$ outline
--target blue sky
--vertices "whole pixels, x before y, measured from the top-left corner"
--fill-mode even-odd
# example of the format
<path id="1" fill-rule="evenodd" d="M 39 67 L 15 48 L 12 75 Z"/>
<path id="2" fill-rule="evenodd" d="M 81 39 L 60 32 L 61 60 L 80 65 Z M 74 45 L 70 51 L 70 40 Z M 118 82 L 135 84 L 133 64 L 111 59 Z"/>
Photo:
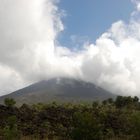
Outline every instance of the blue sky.
<path id="1" fill-rule="evenodd" d="M 60 44 L 69 47 L 77 47 L 81 46 L 83 42 L 87 41 L 91 42 L 95 42 L 98 37 L 109 28 L 110 28 L 112 23 L 119 20 L 124 20 L 122 21 L 128 22 L 131 13 L 134 9 L 134 5 L 131 2 L 131 0 L 60 0 L 59 7 L 61 9 L 65 10 L 67 16 L 63 18 L 63 23 L 65 27 L 65 30 L 60 34 L 59 38 Z"/>

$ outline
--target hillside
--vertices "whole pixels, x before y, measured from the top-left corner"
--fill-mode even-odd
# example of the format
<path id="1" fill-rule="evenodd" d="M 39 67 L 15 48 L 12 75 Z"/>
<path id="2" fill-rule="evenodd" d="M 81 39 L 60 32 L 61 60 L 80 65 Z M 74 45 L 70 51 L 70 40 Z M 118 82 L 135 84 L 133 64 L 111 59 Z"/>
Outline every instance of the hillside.
<path id="1" fill-rule="evenodd" d="M 52 101 L 65 102 L 71 102 L 84 101 L 103 100 L 112 97 L 114 97 L 114 95 L 107 91 L 91 83 L 73 79 L 67 78 L 55 78 L 53 79 L 41 81 L 19 90 L 9 94 L 1 97 L 0 99 L 0 103 L 2 103 L 4 99 L 5 98 L 9 97 L 10 98 L 14 98 L 17 102 L 17 104 L 27 103 L 31 104 L 33 103 L 42 102 L 43 103 Z"/>

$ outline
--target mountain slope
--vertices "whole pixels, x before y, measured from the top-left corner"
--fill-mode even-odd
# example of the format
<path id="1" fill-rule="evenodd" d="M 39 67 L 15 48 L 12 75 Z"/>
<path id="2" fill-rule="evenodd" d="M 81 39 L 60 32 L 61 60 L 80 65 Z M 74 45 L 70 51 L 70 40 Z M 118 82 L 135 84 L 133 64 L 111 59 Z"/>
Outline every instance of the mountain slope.
<path id="1" fill-rule="evenodd" d="M 68 78 L 55 78 L 46 81 L 42 81 L 29 86 L 19 90 L 7 95 L 0 97 L 0 103 L 2 103 L 5 97 L 6 98 L 14 98 L 17 102 L 18 104 L 27 103 L 32 103 L 43 102 L 43 103 L 51 101 L 68 102 L 87 101 L 99 100 L 103 100 L 111 97 L 114 98 L 114 95 L 107 91 L 99 87 L 98 87 L 91 83 L 86 82 L 79 80 L 72 79 Z"/>

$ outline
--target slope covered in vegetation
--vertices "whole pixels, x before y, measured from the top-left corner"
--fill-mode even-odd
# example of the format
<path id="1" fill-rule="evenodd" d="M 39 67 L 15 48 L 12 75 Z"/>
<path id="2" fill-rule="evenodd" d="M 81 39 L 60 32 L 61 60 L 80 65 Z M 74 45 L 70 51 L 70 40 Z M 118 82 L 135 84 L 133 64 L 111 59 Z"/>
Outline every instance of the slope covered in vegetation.
<path id="1" fill-rule="evenodd" d="M 115 100 L 111 99 L 105 100 L 102 103 L 94 102 L 91 104 L 58 104 L 54 102 L 50 104 L 40 104 L 42 103 L 31 105 L 24 104 L 20 107 L 16 107 L 14 99 L 5 99 L 5 105 L 0 105 L 0 140 L 31 140 L 91 140 L 140 140 L 140 103 L 138 97 L 126 97 L 118 96 Z"/>

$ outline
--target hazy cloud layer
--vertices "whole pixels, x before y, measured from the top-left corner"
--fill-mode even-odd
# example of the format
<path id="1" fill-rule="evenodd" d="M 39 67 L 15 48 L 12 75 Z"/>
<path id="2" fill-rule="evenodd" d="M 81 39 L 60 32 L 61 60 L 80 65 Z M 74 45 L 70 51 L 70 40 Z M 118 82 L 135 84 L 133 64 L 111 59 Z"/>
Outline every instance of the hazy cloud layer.
<path id="1" fill-rule="evenodd" d="M 124 94 L 136 95 L 140 96 L 140 14 L 139 16 L 140 8 L 140 2 L 137 0 L 133 0 L 133 3 L 135 3 L 136 9 L 131 15 L 129 23 L 127 24 L 120 20 L 120 21 L 113 23 L 111 28 L 105 33 L 104 33 L 97 39 L 95 44 L 89 44 L 83 45 L 83 49 L 75 52 L 63 47 L 57 43 L 57 37 L 60 32 L 63 31 L 63 25 L 61 21 L 62 12 L 58 9 L 56 0 L 2 0 L 0 3 L 0 69 L 0 89 L 1 95 L 8 92 L 13 91 L 26 85 L 40 80 L 63 76 L 68 77 L 73 77 L 92 82 L 115 93 Z"/>

